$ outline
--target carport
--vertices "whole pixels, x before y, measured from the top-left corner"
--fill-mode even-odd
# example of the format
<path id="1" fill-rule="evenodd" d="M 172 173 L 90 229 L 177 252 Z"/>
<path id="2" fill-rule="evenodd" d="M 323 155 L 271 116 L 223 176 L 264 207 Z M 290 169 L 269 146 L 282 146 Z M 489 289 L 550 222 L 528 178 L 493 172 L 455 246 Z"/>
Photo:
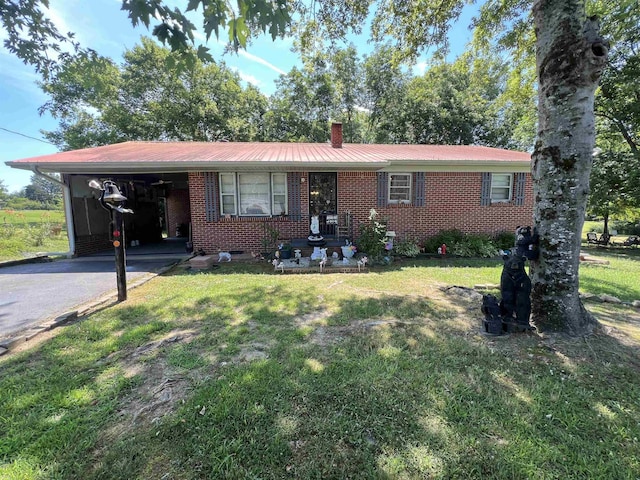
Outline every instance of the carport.
<path id="1" fill-rule="evenodd" d="M 161 244 L 167 239 L 178 237 L 187 238 L 190 219 L 190 210 L 187 173 L 168 173 L 166 174 L 120 174 L 108 175 L 64 174 L 64 182 L 69 188 L 76 255 L 86 255 L 111 248 L 109 237 L 109 213 L 99 204 L 99 193 L 88 186 L 88 181 L 95 178 L 101 181 L 109 179 L 115 182 L 123 195 L 128 198 L 126 206 L 135 212 L 125 217 L 125 238 L 128 247 L 135 245 L 149 248 L 157 244 L 160 251 L 164 248 Z"/>
<path id="2" fill-rule="evenodd" d="M 135 246 L 160 246 L 168 239 L 180 237 L 186 240 L 190 233 L 191 207 L 189 188 L 189 166 L 181 163 L 167 162 L 160 158 L 142 158 L 133 141 L 109 146 L 96 147 L 7 162 L 10 166 L 31 171 L 38 175 L 46 177 L 62 185 L 68 238 L 70 248 L 66 256 L 84 256 L 113 249 L 110 237 L 110 214 L 99 204 L 100 192 L 88 186 L 89 180 L 96 180 L 101 183 L 107 180 L 115 182 L 121 193 L 127 197 L 126 207 L 132 209 L 134 213 L 125 215 L 124 239 L 128 248 Z M 62 180 L 52 177 L 51 173 L 59 173 Z M 152 147 L 156 142 L 144 142 L 145 146 Z M 175 249 L 175 242 L 170 247 Z"/>

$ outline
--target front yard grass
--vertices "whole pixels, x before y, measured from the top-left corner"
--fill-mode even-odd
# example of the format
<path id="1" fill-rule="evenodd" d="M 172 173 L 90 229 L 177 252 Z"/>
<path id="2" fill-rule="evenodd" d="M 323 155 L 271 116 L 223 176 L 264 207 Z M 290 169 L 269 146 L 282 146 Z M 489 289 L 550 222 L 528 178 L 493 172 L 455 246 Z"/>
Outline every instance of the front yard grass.
<path id="1" fill-rule="evenodd" d="M 363 274 L 278 275 L 264 265 L 230 263 L 205 274 L 176 270 L 130 292 L 128 302 L 100 311 L 21 352 L 0 358 L 0 478 L 122 479 L 277 478 L 325 479 L 523 478 L 637 478 L 640 468 L 639 314 L 631 308 L 603 304 L 593 307 L 604 324 L 594 336 L 578 339 L 528 334 L 493 337 L 482 334 L 479 300 L 448 294 L 441 286 L 499 282 L 499 260 L 409 260 Z M 604 269 L 613 271 L 605 287 L 585 281 L 588 292 L 619 285 L 629 298 L 637 294 L 638 259 L 613 257 L 610 267 L 584 270 L 585 278 L 602 278 Z M 634 283 L 625 283 L 619 268 L 632 273 Z"/>

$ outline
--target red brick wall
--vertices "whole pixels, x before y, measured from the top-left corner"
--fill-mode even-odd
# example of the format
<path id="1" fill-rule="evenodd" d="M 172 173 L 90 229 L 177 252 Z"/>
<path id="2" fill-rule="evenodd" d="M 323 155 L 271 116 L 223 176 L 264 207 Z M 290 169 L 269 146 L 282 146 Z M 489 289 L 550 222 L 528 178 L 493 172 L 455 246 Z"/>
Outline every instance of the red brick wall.
<path id="1" fill-rule="evenodd" d="M 81 256 L 88 255 L 104 251 L 109 251 L 113 252 L 113 244 L 109 241 L 107 233 L 103 234 L 87 235 L 75 237 L 75 256 Z"/>
<path id="2" fill-rule="evenodd" d="M 304 175 L 305 183 L 301 184 L 301 201 L 302 207 L 301 220 L 284 217 L 267 218 L 263 217 L 251 217 L 221 218 L 216 222 L 210 222 L 206 221 L 204 175 L 200 173 L 189 173 L 191 216 L 193 234 L 194 250 L 202 249 L 207 253 L 214 253 L 220 250 L 226 251 L 237 250 L 260 252 L 263 248 L 261 242 L 264 235 L 264 223 L 280 231 L 280 240 L 287 240 L 306 237 L 309 233 L 307 175 Z"/>
<path id="3" fill-rule="evenodd" d="M 480 205 L 482 173 L 444 173 L 426 172 L 425 177 L 425 207 L 418 207 L 407 205 L 392 205 L 385 207 L 376 207 L 376 172 L 346 172 L 338 174 L 339 212 L 350 210 L 354 216 L 355 233 L 359 222 L 368 222 L 369 210 L 374 207 L 381 218 L 388 218 L 388 228 L 401 237 L 409 233 L 419 239 L 434 235 L 442 230 L 457 229 L 469 233 L 496 233 L 503 230 L 514 231 L 518 225 L 531 225 L 533 220 L 533 193 L 531 176 L 527 174 L 525 189 L 525 203 L 518 207 L 513 201 L 508 203 L 496 203 L 485 206 Z"/>
<path id="4" fill-rule="evenodd" d="M 425 206 L 397 205 L 377 208 L 377 180 L 375 172 L 339 172 L 338 177 L 338 204 L 339 214 L 349 210 L 354 217 L 354 232 L 357 236 L 359 222 L 368 222 L 369 211 L 374 207 L 380 216 L 389 219 L 388 227 L 400 237 L 409 234 L 420 239 L 434 235 L 442 230 L 456 228 L 469 233 L 494 233 L 505 230 L 514 231 L 517 225 L 532 225 L 533 207 L 533 197 L 531 177 L 527 175 L 524 206 L 516 206 L 513 202 L 492 204 L 487 206 L 480 206 L 482 173 L 425 173 Z M 261 217 L 222 218 L 216 222 L 206 222 L 204 176 L 200 173 L 189 173 L 191 214 L 195 249 L 203 249 L 208 253 L 225 250 L 261 251 L 262 247 L 260 242 L 263 237 L 263 225 L 264 221 L 281 232 L 281 240 L 307 237 L 309 228 L 308 213 L 308 175 L 304 173 L 305 183 L 301 184 L 302 215 L 300 220 L 285 217 L 265 219 Z"/>
<path id="5" fill-rule="evenodd" d="M 176 235 L 177 226 L 181 224 L 188 224 L 191 218 L 190 205 L 190 195 L 188 189 L 172 189 L 166 199 L 168 237 L 172 237 Z M 187 235 L 188 233 L 184 231 L 183 235 Z"/>

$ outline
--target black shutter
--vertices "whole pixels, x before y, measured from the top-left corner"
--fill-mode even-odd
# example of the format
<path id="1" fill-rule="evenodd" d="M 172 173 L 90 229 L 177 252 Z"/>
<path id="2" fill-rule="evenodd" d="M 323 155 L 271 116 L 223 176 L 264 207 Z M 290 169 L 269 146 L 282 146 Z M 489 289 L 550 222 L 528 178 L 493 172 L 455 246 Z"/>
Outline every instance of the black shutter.
<path id="1" fill-rule="evenodd" d="M 487 206 L 491 204 L 491 173 L 485 172 L 482 175 L 481 199 L 481 206 Z"/>
<path id="2" fill-rule="evenodd" d="M 413 175 L 413 194 L 412 205 L 421 207 L 425 205 L 425 172 L 415 172 Z"/>
<path id="3" fill-rule="evenodd" d="M 301 220 L 301 181 L 302 175 L 298 172 L 291 172 L 287 174 L 288 209 L 288 214 L 291 219 L 296 221 Z"/>
<path id="4" fill-rule="evenodd" d="M 218 221 L 220 213 L 218 194 L 217 196 L 216 180 L 217 174 L 213 172 L 204 172 L 205 182 L 205 206 L 206 220 L 210 222 Z"/>
<path id="5" fill-rule="evenodd" d="M 515 173 L 515 195 L 514 197 L 515 201 L 515 205 L 524 205 L 525 196 L 526 174 L 524 173 Z"/>
<path id="6" fill-rule="evenodd" d="M 377 172 L 377 207 L 386 207 L 388 203 L 388 180 L 389 174 L 386 172 Z"/>

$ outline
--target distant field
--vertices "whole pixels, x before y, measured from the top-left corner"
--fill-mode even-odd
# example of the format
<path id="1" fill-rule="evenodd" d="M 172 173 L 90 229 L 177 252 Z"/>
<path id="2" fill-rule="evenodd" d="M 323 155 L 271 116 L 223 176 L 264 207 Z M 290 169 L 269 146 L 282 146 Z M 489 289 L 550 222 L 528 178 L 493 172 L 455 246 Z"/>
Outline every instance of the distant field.
<path id="1" fill-rule="evenodd" d="M 68 242 L 63 211 L 29 210 L 0 210 L 0 261 L 8 261 L 31 257 L 38 253 L 55 252 L 64 252 L 68 250 Z"/>
<path id="2" fill-rule="evenodd" d="M 41 223 L 46 221 L 63 224 L 65 222 L 64 213 L 62 210 L 0 210 L 0 223 L 4 224 L 8 223 L 16 225 L 35 223 Z"/>

